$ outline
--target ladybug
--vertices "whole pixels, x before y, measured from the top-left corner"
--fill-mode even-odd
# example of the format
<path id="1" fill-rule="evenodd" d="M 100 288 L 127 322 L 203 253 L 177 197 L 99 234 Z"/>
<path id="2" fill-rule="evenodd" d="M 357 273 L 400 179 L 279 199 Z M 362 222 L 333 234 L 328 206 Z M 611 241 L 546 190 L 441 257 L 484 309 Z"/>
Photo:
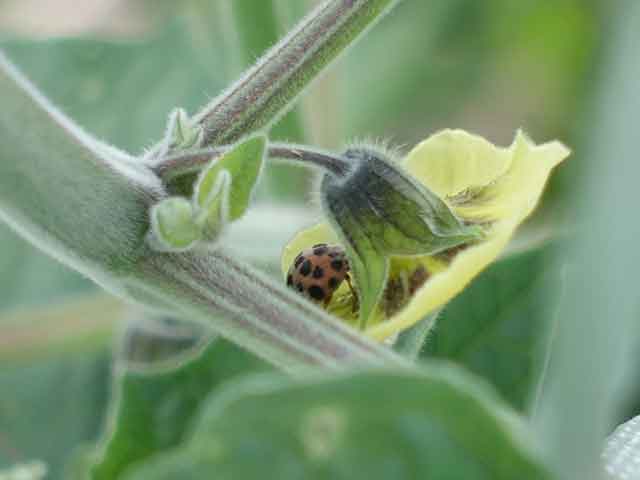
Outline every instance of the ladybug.
<path id="1" fill-rule="evenodd" d="M 318 303 L 323 302 L 325 307 L 329 304 L 334 293 L 346 279 L 352 293 L 353 291 L 349 276 L 350 269 L 344 248 L 340 246 L 321 243 L 304 250 L 298 254 L 288 271 L 287 280 L 287 286 L 296 290 L 313 301 Z"/>

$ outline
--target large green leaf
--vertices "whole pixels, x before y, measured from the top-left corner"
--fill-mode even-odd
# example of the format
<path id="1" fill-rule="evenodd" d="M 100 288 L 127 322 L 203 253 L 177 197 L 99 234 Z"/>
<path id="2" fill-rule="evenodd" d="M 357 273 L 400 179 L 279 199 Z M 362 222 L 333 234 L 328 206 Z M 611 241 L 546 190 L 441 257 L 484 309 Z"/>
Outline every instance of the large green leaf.
<path id="1" fill-rule="evenodd" d="M 433 332 L 429 337 L 423 353 L 424 358 L 445 358 L 456 362 L 491 381 L 505 398 L 516 408 L 523 409 L 530 406 L 534 391 L 539 382 L 544 360 L 544 353 L 547 349 L 549 320 L 553 317 L 560 281 L 560 271 L 558 263 L 552 259 L 553 249 L 549 246 L 510 257 L 493 265 L 482 274 L 460 295 L 445 308 Z"/>
<path id="2" fill-rule="evenodd" d="M 265 150 L 267 145 L 267 138 L 258 134 L 239 143 L 221 157 L 211 162 L 203 171 L 196 186 L 195 203 L 201 208 L 206 208 L 212 194 L 220 173 L 225 170 L 229 173 L 231 185 L 229 193 L 228 208 L 228 222 L 234 222 L 243 216 L 248 208 L 259 176 L 262 169 Z"/>
<path id="3" fill-rule="evenodd" d="M 519 419 L 503 406 L 491 390 L 455 368 L 434 363 L 424 372 L 384 372 L 349 374 L 328 378 L 314 378 L 298 383 L 265 377 L 239 383 L 212 397 L 199 419 L 189 442 L 169 455 L 152 459 L 124 476 L 127 480 L 189 479 L 215 478 L 220 479 L 268 478 L 287 479 L 457 479 L 547 479 L 544 468 L 540 465 Z"/>
<path id="4" fill-rule="evenodd" d="M 177 445 L 184 439 L 185 433 L 191 426 L 207 395 L 223 382 L 243 372 L 267 368 L 265 363 L 225 341 L 220 339 L 213 341 L 194 358 L 185 359 L 181 365 L 169 365 L 157 371 L 138 372 L 134 370 L 122 372 L 114 381 L 119 392 L 118 399 L 113 408 L 110 429 L 105 438 L 100 457 L 91 470 L 91 478 L 95 480 L 115 480 L 133 464 Z"/>

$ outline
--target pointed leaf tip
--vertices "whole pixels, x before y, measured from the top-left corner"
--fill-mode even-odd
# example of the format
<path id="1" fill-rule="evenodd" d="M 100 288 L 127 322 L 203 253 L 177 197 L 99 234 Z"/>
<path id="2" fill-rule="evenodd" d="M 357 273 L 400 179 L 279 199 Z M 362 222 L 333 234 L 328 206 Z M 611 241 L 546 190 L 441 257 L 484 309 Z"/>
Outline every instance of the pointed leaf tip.
<path id="1" fill-rule="evenodd" d="M 216 241 L 227 222 L 229 207 L 229 203 L 230 189 L 232 180 L 231 175 L 227 170 L 221 170 L 217 175 L 212 188 L 207 197 L 202 205 L 198 205 L 199 211 L 196 217 L 196 221 L 201 231 L 203 240 L 210 242 Z"/>
<path id="2" fill-rule="evenodd" d="M 267 143 L 267 138 L 263 135 L 256 135 L 238 143 L 222 156 L 211 161 L 208 167 L 203 170 L 196 185 L 194 198 L 197 205 L 203 208 L 215 186 L 218 175 L 222 170 L 226 170 L 230 175 L 231 183 L 229 191 L 228 216 L 228 221 L 238 220 L 245 212 L 249 206 L 254 189 L 261 172 Z"/>

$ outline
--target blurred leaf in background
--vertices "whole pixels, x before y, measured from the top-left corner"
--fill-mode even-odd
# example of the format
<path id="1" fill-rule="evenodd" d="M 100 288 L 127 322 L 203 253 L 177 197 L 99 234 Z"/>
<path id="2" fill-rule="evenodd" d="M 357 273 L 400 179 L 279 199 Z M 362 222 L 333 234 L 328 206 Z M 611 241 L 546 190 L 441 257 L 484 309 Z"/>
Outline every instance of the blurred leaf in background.
<path id="1" fill-rule="evenodd" d="M 224 382 L 242 373 L 269 369 L 267 365 L 256 357 L 221 339 L 215 339 L 200 350 L 195 358 L 182 359 L 179 366 L 173 362 L 166 364 L 164 368 L 122 371 L 114 381 L 119 385 L 118 400 L 113 406 L 112 419 L 104 438 L 104 444 L 98 453 L 99 459 L 91 471 L 93 480 L 108 480 L 117 478 L 130 466 L 162 451 L 166 451 L 180 444 L 191 428 L 205 398 Z"/>
<path id="2" fill-rule="evenodd" d="M 213 471 L 219 479 L 256 478 L 298 479 L 302 478 L 325 479 L 413 479 L 424 478 L 445 479 L 547 479 L 547 475 L 522 424 L 483 383 L 453 367 L 432 362 L 424 371 L 356 373 L 319 377 L 313 376 L 298 382 L 266 375 L 234 382 L 205 400 L 187 442 L 165 455 L 158 455 L 127 470 L 124 479 L 149 480 L 184 478 L 207 478 Z"/>
<path id="3" fill-rule="evenodd" d="M 83 351 L 72 354 L 54 355 L 43 361 L 8 365 L 4 363 L 0 372 L 0 388 L 3 393 L 0 399 L 0 468 L 37 458 L 44 461 L 48 466 L 51 478 L 59 478 L 68 457 L 79 444 L 96 440 L 103 427 L 106 408 L 110 398 L 110 388 L 109 384 L 111 361 L 109 348 L 104 348 L 96 351 Z"/>
<path id="4" fill-rule="evenodd" d="M 81 301 L 72 301 L 58 305 L 0 314 L 0 423 L 0 468 L 35 459 L 43 460 L 48 466 L 51 479 L 59 478 L 69 455 L 82 442 L 96 441 L 103 427 L 107 404 L 110 400 L 111 356 L 111 340 L 114 319 L 124 316 L 124 306 L 105 295 L 93 295 Z"/>

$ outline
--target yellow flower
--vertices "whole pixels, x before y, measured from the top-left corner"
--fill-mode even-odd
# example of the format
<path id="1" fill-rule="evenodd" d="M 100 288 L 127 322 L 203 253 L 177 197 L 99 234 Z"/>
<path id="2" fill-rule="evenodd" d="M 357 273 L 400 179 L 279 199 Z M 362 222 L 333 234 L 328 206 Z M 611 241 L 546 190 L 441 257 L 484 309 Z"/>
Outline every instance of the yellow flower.
<path id="1" fill-rule="evenodd" d="M 518 132 L 512 145 L 507 148 L 496 147 L 482 138 L 460 130 L 446 130 L 432 136 L 415 147 L 401 163 L 406 171 L 445 201 L 460 219 L 483 226 L 486 235 L 483 240 L 463 248 L 456 248 L 442 254 L 391 258 L 386 289 L 379 302 L 374 316 L 368 323 L 365 333 L 379 341 L 409 327 L 443 306 L 462 290 L 477 274 L 498 257 L 508 243 L 517 227 L 529 216 L 536 206 L 552 169 L 570 154 L 569 150 L 558 141 L 536 146 L 522 132 Z M 338 237 L 328 224 L 324 223 L 298 233 L 283 251 L 282 267 L 285 274 L 298 252 L 318 243 L 339 243 Z M 353 324 L 357 323 L 350 291 L 344 284 L 336 293 L 328 310 Z"/>

